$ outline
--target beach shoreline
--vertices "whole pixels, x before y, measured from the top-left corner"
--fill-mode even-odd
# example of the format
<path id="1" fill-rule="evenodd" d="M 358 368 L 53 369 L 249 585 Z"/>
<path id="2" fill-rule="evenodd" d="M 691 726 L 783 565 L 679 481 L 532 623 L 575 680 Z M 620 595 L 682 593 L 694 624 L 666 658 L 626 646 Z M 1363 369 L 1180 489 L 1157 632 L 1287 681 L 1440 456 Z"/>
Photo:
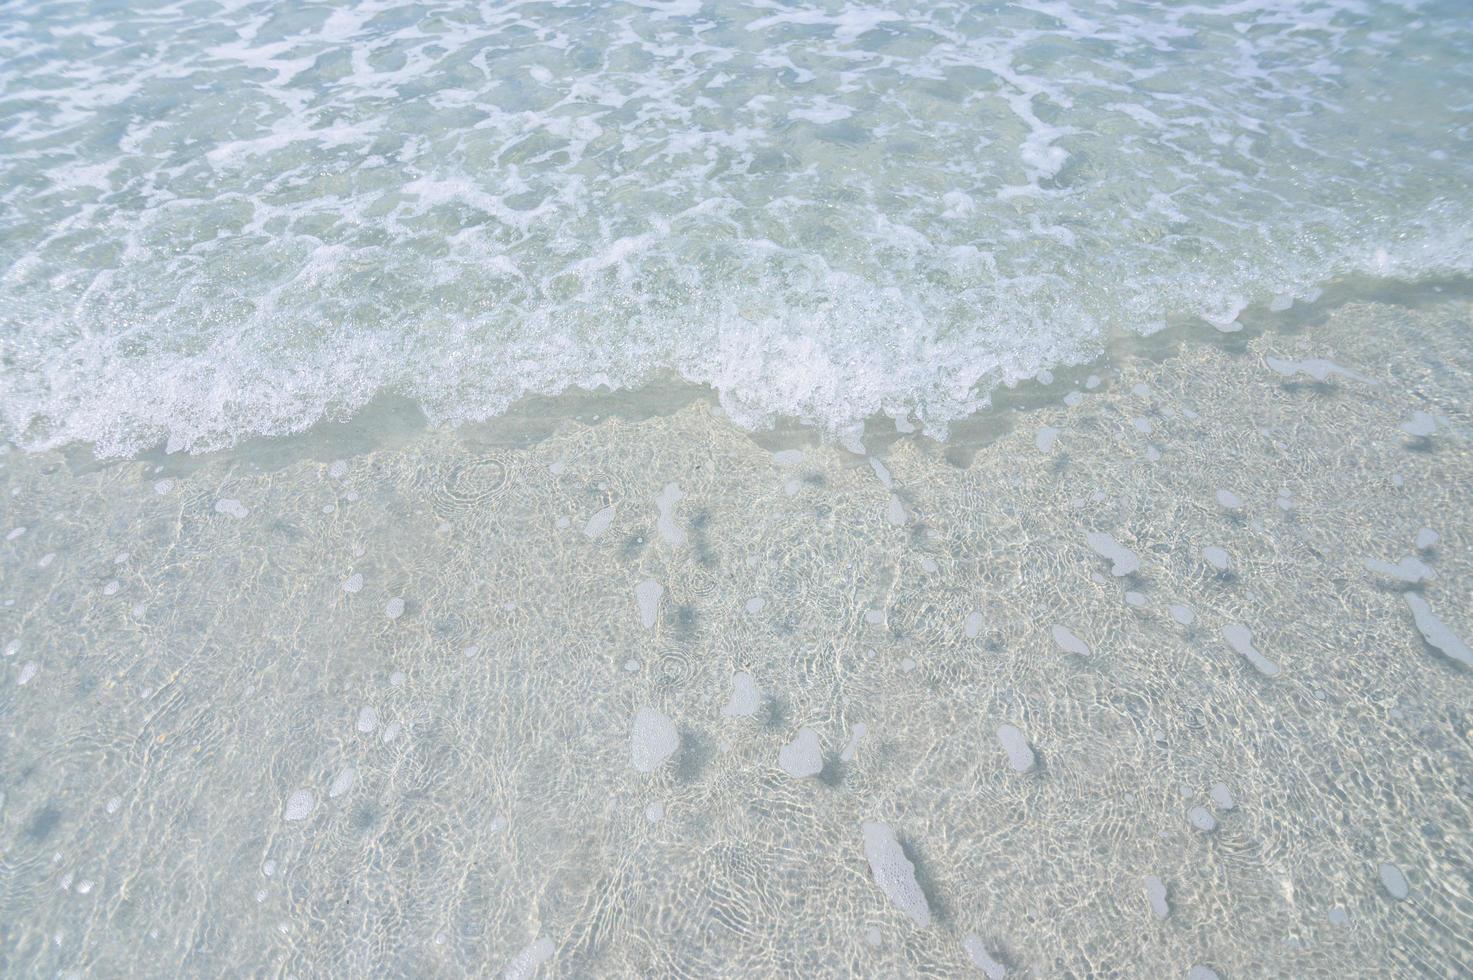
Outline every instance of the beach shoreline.
<path id="1" fill-rule="evenodd" d="M 451 975 L 469 968 L 565 976 L 948 975 L 1007 967 L 1009 977 L 1082 973 L 1182 976 L 1196 964 L 1236 976 L 1448 972 L 1472 964 L 1469 673 L 1449 640 L 1473 640 L 1473 452 L 1472 303 L 1453 287 L 1411 303 L 1350 299 L 1225 335 L 1204 324 L 1114 346 L 1102 361 L 1006 392 L 941 442 L 872 421 L 856 446 L 792 424 L 753 434 L 732 425 L 709 395 L 677 390 L 530 402 L 501 420 L 451 429 L 424 427 L 405 408 L 209 455 L 98 461 L 82 450 L 0 456 L 4 795 L 0 814 L 9 884 L 0 892 L 4 972 L 149 976 L 239 972 Z"/>

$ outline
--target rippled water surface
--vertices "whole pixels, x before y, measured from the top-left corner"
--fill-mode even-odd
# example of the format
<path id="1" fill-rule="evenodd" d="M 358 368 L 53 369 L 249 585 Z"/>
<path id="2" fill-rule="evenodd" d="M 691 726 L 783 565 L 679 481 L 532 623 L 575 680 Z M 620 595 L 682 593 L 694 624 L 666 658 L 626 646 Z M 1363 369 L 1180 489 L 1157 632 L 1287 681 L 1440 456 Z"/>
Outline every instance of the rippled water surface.
<path id="1" fill-rule="evenodd" d="M 417 402 L 434 421 L 489 418 L 523 395 L 676 376 L 713 387 L 743 425 L 796 416 L 836 432 L 876 414 L 910 411 L 934 435 L 977 408 L 998 383 L 1096 356 L 1112 332 L 1147 333 L 1178 317 L 1229 323 L 1244 305 L 1313 291 L 1352 272 L 1411 278 L 1467 271 L 1473 262 L 1473 23 L 1464 0 L 1244 0 L 1240 2 L 798 3 L 140 3 L 96 4 L 5 2 L 0 24 L 0 406 L 8 434 L 35 448 L 89 440 L 110 454 L 150 447 L 219 448 L 250 434 L 295 431 L 388 393 Z"/>
<path id="2" fill-rule="evenodd" d="M 1465 0 L 929 3 L 60 3 L 0 0 L 0 975 L 22 977 L 1055 977 L 1473 977 L 1473 18 Z"/>

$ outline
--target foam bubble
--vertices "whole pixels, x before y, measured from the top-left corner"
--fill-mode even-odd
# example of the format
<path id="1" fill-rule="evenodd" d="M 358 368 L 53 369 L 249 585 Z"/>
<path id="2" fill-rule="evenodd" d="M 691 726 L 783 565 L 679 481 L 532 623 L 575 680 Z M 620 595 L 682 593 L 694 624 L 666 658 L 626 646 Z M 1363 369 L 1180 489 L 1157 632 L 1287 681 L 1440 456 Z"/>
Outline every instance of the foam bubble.
<path id="1" fill-rule="evenodd" d="M 1089 533 L 1086 537 L 1088 545 L 1100 556 L 1112 562 L 1112 576 L 1121 577 L 1135 573 L 1139 568 L 1139 559 L 1135 553 L 1116 542 L 1112 536 L 1101 533 Z"/>
<path id="2" fill-rule="evenodd" d="M 893 830 L 885 823 L 865 821 L 861 825 L 865 855 L 876 883 L 889 900 L 918 926 L 924 928 L 929 926 L 931 918 L 929 906 L 916 877 L 914 865 L 905 854 Z"/>
<path id="3" fill-rule="evenodd" d="M 1065 652 L 1082 656 L 1089 656 L 1091 651 L 1088 645 L 1073 632 L 1069 629 L 1060 625 L 1053 625 L 1052 630 L 1052 636 L 1057 646 Z"/>
<path id="4" fill-rule="evenodd" d="M 636 711 L 631 728 L 631 767 L 641 773 L 651 773 L 674 754 L 679 744 L 678 731 L 670 718 L 656 709 L 646 706 Z"/>
<path id="5" fill-rule="evenodd" d="M 1222 628 L 1222 635 L 1232 649 L 1251 663 L 1263 675 L 1272 677 L 1280 673 L 1280 667 L 1261 654 L 1253 644 L 1252 632 L 1246 625 L 1239 623 L 1229 623 Z"/>
<path id="6" fill-rule="evenodd" d="M 1400 429 L 1415 438 L 1429 438 L 1435 433 L 1437 426 L 1436 417 L 1424 411 L 1414 411 L 1410 419 L 1402 423 Z"/>
<path id="7" fill-rule="evenodd" d="M 1226 550 L 1218 546 L 1205 546 L 1201 551 L 1202 557 L 1213 567 L 1219 571 L 1226 571 L 1229 566 L 1229 556 Z"/>
<path id="8" fill-rule="evenodd" d="M 997 737 L 1007 756 L 1009 763 L 1016 772 L 1027 772 L 1033 768 L 1036 760 L 1034 752 L 1023 733 L 1016 727 L 1010 724 L 1003 724 L 997 730 Z"/>
<path id="9" fill-rule="evenodd" d="M 1205 807 L 1196 806 L 1189 809 L 1188 818 L 1194 828 L 1205 833 L 1213 831 L 1217 825 L 1216 819 Z"/>
<path id="10" fill-rule="evenodd" d="M 722 709 L 722 714 L 729 717 L 749 717 L 756 714 L 761 705 L 762 693 L 751 674 L 745 671 L 737 671 L 732 676 L 732 692 L 727 702 Z"/>
<path id="11" fill-rule="evenodd" d="M 817 733 L 806 727 L 799 729 L 794 739 L 779 750 L 778 759 L 779 767 L 792 776 L 800 778 L 819 775 L 823 767 L 822 749 Z"/>
<path id="12" fill-rule="evenodd" d="M 1377 559 L 1365 559 L 1364 564 L 1367 570 L 1402 583 L 1417 584 L 1435 579 L 1435 574 L 1431 568 L 1414 556 L 1405 556 L 1396 565 Z"/>
<path id="13" fill-rule="evenodd" d="M 385 609 L 385 614 L 392 620 L 400 618 L 403 614 L 405 610 L 405 599 L 396 596 L 388 600 Z"/>
<path id="14" fill-rule="evenodd" d="M 582 532 L 591 540 L 598 538 L 608 531 L 614 520 L 616 509 L 614 505 L 610 505 L 593 514 L 586 523 Z"/>
<path id="15" fill-rule="evenodd" d="M 1195 621 L 1195 612 L 1191 607 L 1183 604 L 1174 604 L 1169 607 L 1169 613 L 1176 622 L 1184 626 L 1189 626 Z"/>
<path id="16" fill-rule="evenodd" d="M 1050 426 L 1042 426 L 1037 431 L 1035 438 L 1035 447 L 1042 452 L 1047 453 L 1051 451 L 1060 433 L 1058 428 Z"/>
<path id="17" fill-rule="evenodd" d="M 1409 886 L 1405 876 L 1399 867 L 1391 863 L 1382 863 L 1379 867 L 1378 872 L 1381 884 L 1392 897 L 1400 902 L 1409 896 Z"/>
<path id="18" fill-rule="evenodd" d="M 299 789 L 292 794 L 287 801 L 284 809 L 283 818 L 288 821 L 298 821 L 305 820 L 315 807 L 315 798 L 309 790 Z"/>
<path id="19" fill-rule="evenodd" d="M 634 593 L 637 607 L 642 625 L 647 629 L 652 629 L 655 625 L 657 619 L 660 600 L 663 594 L 664 588 L 660 583 L 652 579 L 648 579 L 635 586 Z"/>
<path id="20" fill-rule="evenodd" d="M 356 770 L 351 766 L 345 766 L 336 776 L 330 786 L 328 793 L 329 798 L 337 798 L 350 791 L 355 780 Z"/>
<path id="21" fill-rule="evenodd" d="M 973 965 L 989 980 L 1003 980 L 1007 975 L 1007 969 L 1002 963 L 995 959 L 981 939 L 974 934 L 970 934 L 963 938 L 963 947 Z"/>
<path id="22" fill-rule="evenodd" d="M 685 531 L 674 521 L 674 507 L 683 497 L 678 485 L 672 482 L 666 485 L 656 499 L 656 504 L 658 511 L 657 530 L 665 543 L 673 547 L 677 547 L 683 544 L 685 539 Z"/>
<path id="23" fill-rule="evenodd" d="M 530 980 L 541 965 L 551 959 L 555 952 L 555 946 L 550 938 L 544 936 L 536 939 L 519 953 L 503 970 L 502 980 Z"/>
<path id="24" fill-rule="evenodd" d="M 1434 548 L 1439 540 L 1439 536 L 1437 532 L 1428 527 L 1423 527 L 1416 533 L 1414 545 L 1417 550 L 1425 552 Z"/>
<path id="25" fill-rule="evenodd" d="M 1444 656 L 1469 668 L 1473 668 L 1473 651 L 1448 627 L 1433 613 L 1429 605 L 1421 596 L 1408 592 L 1404 597 L 1412 613 L 1415 626 L 1427 644 Z"/>
<path id="26" fill-rule="evenodd" d="M 859 745 L 861 741 L 868 733 L 868 726 L 861 722 L 853 725 L 849 740 L 840 754 L 840 760 L 845 763 L 852 762 L 857 755 Z"/>
<path id="27" fill-rule="evenodd" d="M 906 510 L 899 496 L 892 494 L 889 499 L 886 515 L 888 521 L 893 525 L 904 525 L 908 519 Z"/>
<path id="28" fill-rule="evenodd" d="M 237 519 L 244 519 L 249 513 L 248 508 L 239 501 L 232 498 L 223 498 L 215 502 L 214 509 L 217 513 L 228 515 Z"/>
<path id="29" fill-rule="evenodd" d="M 1373 380 L 1365 376 L 1344 368 L 1330 361 L 1316 358 L 1296 361 L 1269 356 L 1264 359 L 1268 366 L 1276 373 L 1285 378 L 1292 378 L 1300 374 L 1307 376 L 1316 382 L 1323 383 L 1332 375 L 1339 375 L 1366 384 L 1376 384 Z"/>
<path id="30" fill-rule="evenodd" d="M 1167 887 L 1161 879 L 1154 875 L 1148 875 L 1144 877 L 1143 882 L 1148 902 L 1152 912 L 1160 919 L 1165 920 L 1170 916 Z"/>

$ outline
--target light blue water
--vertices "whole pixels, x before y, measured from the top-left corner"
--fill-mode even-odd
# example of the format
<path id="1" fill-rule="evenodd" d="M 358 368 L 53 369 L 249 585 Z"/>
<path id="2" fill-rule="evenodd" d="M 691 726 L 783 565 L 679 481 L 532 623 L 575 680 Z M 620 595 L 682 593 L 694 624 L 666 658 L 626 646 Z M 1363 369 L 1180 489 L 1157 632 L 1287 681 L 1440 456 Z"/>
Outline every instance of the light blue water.
<path id="1" fill-rule="evenodd" d="M 87 440 L 111 455 L 159 444 L 198 451 L 350 414 L 381 392 L 411 398 L 436 422 L 490 418 L 524 394 L 603 385 L 627 389 L 670 374 L 714 387 L 734 419 L 752 427 L 789 415 L 837 432 L 876 413 L 909 413 L 933 435 L 980 406 L 997 385 L 1096 356 L 1112 331 L 1148 332 L 1177 317 L 1229 323 L 1245 305 L 1305 296 L 1338 277 L 1365 274 L 1412 279 L 1469 271 L 1473 257 L 1473 20 L 1465 0 L 1252 0 L 1192 2 L 650 3 L 5 3 L 0 6 L 0 414 L 5 435 L 33 449 Z"/>

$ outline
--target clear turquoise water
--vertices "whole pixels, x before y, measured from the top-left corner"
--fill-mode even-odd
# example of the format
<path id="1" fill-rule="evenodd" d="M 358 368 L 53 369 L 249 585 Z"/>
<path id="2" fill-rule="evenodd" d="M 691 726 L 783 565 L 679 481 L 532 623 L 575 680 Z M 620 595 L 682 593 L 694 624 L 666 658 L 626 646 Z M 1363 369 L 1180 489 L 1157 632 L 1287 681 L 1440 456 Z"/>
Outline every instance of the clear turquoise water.
<path id="1" fill-rule="evenodd" d="M 1227 324 L 1244 305 L 1307 294 L 1352 273 L 1412 279 L 1465 272 L 1473 265 L 1473 21 L 1463 0 L 1242 0 L 1232 3 L 604 3 L 40 3 L 6 2 L 0 22 L 0 415 L 6 435 L 32 449 L 89 441 L 109 455 L 155 446 L 202 451 L 347 415 L 381 394 L 412 399 L 433 422 L 487 419 L 528 393 L 557 393 L 572 386 L 628 388 L 671 375 L 714 388 L 735 420 L 753 428 L 790 416 L 838 433 L 877 413 L 909 413 L 933 435 L 977 409 L 997 385 L 1098 355 L 1107 336 L 1203 317 Z"/>

